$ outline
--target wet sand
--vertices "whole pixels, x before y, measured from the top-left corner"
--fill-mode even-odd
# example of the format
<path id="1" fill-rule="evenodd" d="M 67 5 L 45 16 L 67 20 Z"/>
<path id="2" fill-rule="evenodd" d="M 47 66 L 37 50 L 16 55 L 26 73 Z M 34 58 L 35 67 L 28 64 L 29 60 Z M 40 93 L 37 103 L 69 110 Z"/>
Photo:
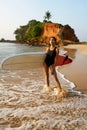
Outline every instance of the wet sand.
<path id="1" fill-rule="evenodd" d="M 61 67 L 60 69 L 59 67 L 59 71 L 64 74 L 66 78 L 75 83 L 76 87 L 76 88 L 74 89 L 79 90 L 83 92 L 87 93 L 87 45 L 70 45 L 65 47 L 64 47 L 68 52 L 69 55 L 73 58 L 73 62 L 70 64 L 66 66 L 66 65 Z"/>

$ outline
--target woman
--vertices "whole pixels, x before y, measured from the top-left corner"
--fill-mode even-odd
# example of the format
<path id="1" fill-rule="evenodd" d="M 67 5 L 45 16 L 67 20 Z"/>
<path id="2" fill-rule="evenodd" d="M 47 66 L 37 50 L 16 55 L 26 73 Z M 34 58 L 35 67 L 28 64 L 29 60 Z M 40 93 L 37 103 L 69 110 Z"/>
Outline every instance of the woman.
<path id="1" fill-rule="evenodd" d="M 63 90 L 62 89 L 59 81 L 57 77 L 57 75 L 55 69 L 55 65 L 57 58 L 57 57 L 59 53 L 59 50 L 56 46 L 55 48 L 56 42 L 56 38 L 55 37 L 51 37 L 49 43 L 50 43 L 50 47 L 47 48 L 47 51 L 46 56 L 44 61 L 44 65 L 46 76 L 46 84 L 49 89 L 49 70 L 50 70 L 52 75 L 53 75 L 56 82 L 56 86 L 58 90 L 59 91 Z"/>

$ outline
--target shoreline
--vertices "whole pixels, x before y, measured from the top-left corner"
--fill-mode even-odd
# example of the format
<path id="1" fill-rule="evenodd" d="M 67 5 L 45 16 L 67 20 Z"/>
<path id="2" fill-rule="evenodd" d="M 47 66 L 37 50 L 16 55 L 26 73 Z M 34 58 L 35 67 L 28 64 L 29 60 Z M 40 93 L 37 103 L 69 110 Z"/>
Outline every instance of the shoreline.
<path id="1" fill-rule="evenodd" d="M 87 45 L 81 44 L 76 44 L 78 45 L 74 44 L 72 45 L 64 46 L 64 48 L 70 49 L 68 48 L 73 49 L 75 49 L 80 51 L 80 53 L 87 56 Z"/>
<path id="2" fill-rule="evenodd" d="M 73 62 L 70 64 L 69 64 L 66 66 L 59 67 L 59 71 L 63 74 L 64 74 L 64 76 L 75 84 L 76 86 L 75 90 L 81 91 L 82 93 L 86 93 L 87 95 L 87 79 L 86 81 L 87 73 L 87 45 L 67 45 L 69 46 L 65 46 L 64 49 L 67 50 L 68 55 L 73 58 Z"/>

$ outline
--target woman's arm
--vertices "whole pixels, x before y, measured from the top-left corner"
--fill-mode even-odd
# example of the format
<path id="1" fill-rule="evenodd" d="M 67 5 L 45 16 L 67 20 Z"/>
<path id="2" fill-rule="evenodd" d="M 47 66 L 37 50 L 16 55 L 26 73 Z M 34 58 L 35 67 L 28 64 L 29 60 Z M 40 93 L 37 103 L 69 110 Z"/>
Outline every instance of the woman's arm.
<path id="1" fill-rule="evenodd" d="M 56 56 L 60 55 L 59 54 L 59 50 L 60 49 L 56 48 Z"/>
<path id="2" fill-rule="evenodd" d="M 48 52 L 49 48 L 48 46 L 45 50 L 45 52 Z"/>
<path id="3" fill-rule="evenodd" d="M 55 66 L 57 63 L 59 53 L 59 49 L 57 48 L 56 47 L 56 51 L 55 62 Z"/>

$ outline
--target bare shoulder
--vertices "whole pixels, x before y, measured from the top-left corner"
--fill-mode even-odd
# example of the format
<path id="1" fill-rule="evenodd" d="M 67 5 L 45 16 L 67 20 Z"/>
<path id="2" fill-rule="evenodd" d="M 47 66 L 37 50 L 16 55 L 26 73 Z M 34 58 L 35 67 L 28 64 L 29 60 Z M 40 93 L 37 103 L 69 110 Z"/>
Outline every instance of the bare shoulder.
<path id="1" fill-rule="evenodd" d="M 46 53 L 49 49 L 49 48 L 48 46 L 46 49 Z"/>

